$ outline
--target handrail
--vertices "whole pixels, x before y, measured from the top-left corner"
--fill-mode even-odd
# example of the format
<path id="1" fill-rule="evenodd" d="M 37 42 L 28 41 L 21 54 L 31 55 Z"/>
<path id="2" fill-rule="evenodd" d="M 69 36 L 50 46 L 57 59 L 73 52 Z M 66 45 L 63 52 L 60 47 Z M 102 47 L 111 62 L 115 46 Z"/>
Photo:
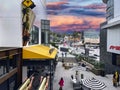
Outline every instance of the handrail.
<path id="1" fill-rule="evenodd" d="M 45 90 L 46 81 L 47 81 L 46 77 L 45 77 L 42 82 L 38 90 Z"/>
<path id="2" fill-rule="evenodd" d="M 46 79 L 46 77 L 43 79 L 42 84 L 41 84 L 39 89 L 37 90 L 46 90 L 48 87 L 49 83 L 49 79 L 50 77 L 48 75 Z"/>
<path id="3" fill-rule="evenodd" d="M 47 90 L 49 83 L 50 77 L 48 75 L 45 87 Z"/>
<path id="4" fill-rule="evenodd" d="M 30 78 L 28 78 L 24 83 L 18 90 L 26 90 L 26 89 L 30 82 Z"/>

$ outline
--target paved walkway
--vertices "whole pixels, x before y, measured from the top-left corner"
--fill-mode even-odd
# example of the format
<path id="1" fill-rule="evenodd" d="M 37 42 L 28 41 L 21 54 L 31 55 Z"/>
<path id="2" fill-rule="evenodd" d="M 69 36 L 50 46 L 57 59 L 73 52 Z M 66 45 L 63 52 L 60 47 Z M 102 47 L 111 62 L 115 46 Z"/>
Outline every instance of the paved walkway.
<path id="1" fill-rule="evenodd" d="M 64 81 L 65 81 L 63 90 L 73 90 L 72 83 L 70 80 L 70 78 L 73 73 L 73 72 L 69 70 L 65 70 L 62 66 L 62 63 L 60 62 L 58 62 L 56 69 L 55 75 L 53 83 L 53 90 L 59 90 L 59 86 L 58 83 L 61 77 L 63 77 Z"/>
<path id="2" fill-rule="evenodd" d="M 112 75 L 106 75 L 105 77 L 97 76 L 91 72 L 85 70 L 85 68 L 81 67 L 76 67 L 69 69 L 67 69 L 67 70 L 62 67 L 62 63 L 60 62 L 59 61 L 56 67 L 56 69 L 53 85 L 53 90 L 59 90 L 59 86 L 58 83 L 61 77 L 63 77 L 65 82 L 65 84 L 63 90 L 73 90 L 71 79 L 71 75 L 75 75 L 75 71 L 78 70 L 79 72 L 79 74 L 84 74 L 84 79 L 88 78 L 92 78 L 93 77 L 101 81 L 102 82 L 104 82 L 107 87 L 104 89 L 102 90 L 120 90 L 120 86 L 118 87 L 113 87 L 112 80 Z"/>

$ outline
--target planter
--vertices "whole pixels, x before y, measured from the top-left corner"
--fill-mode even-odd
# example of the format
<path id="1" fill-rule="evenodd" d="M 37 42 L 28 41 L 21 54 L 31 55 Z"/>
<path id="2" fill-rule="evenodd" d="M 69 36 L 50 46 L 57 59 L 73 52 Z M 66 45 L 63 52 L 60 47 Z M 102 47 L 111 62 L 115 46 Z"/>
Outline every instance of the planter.
<path id="1" fill-rule="evenodd" d="M 92 72 L 96 75 L 100 75 L 104 77 L 105 75 L 105 71 L 101 69 L 98 69 L 94 68 L 90 71 Z"/>
<path id="2" fill-rule="evenodd" d="M 101 75 L 101 70 L 99 69 L 94 68 L 90 71 L 92 72 L 96 75 Z"/>
<path id="3" fill-rule="evenodd" d="M 62 65 L 64 68 L 65 64 L 65 63 L 63 63 Z"/>
<path id="4" fill-rule="evenodd" d="M 91 68 L 95 68 L 93 67 L 95 66 L 83 60 L 82 61 L 83 63 Z"/>
<path id="5" fill-rule="evenodd" d="M 103 76 L 104 78 L 105 74 L 105 70 L 101 70 L 101 76 Z"/>

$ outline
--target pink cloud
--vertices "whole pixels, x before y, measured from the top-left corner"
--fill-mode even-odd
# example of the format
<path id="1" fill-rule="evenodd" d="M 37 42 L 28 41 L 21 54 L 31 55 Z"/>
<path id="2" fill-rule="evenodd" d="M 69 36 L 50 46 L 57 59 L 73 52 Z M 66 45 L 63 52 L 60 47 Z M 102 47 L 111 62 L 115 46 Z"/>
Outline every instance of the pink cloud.
<path id="1" fill-rule="evenodd" d="M 83 17 L 69 16 L 65 15 L 59 16 L 51 16 L 53 15 L 49 16 L 50 18 L 51 23 L 51 27 L 57 27 L 59 31 L 60 30 L 63 31 L 74 30 L 78 31 L 82 30 L 93 29 L 98 29 L 99 28 L 101 23 L 105 21 L 105 18 L 95 17 Z"/>
<path id="2" fill-rule="evenodd" d="M 56 15 L 58 16 L 50 15 L 49 18 L 51 21 L 51 26 L 58 26 L 63 25 L 76 24 L 82 24 L 84 21 L 83 20 L 78 18 L 79 17 L 73 16 L 61 15 L 62 16 L 58 15 L 60 16 Z"/>
<path id="3" fill-rule="evenodd" d="M 48 8 L 50 6 L 54 7 L 52 6 L 58 6 L 63 4 L 67 4 L 67 1 L 63 1 L 59 2 L 51 2 L 47 3 Z"/>

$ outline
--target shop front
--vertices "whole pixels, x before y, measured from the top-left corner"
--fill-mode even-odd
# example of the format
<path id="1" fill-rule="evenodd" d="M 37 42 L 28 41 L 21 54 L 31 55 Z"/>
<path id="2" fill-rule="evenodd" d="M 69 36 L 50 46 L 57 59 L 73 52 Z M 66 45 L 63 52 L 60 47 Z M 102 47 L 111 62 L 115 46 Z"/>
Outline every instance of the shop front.
<path id="1" fill-rule="evenodd" d="M 28 74 L 28 78 L 32 79 L 31 78 L 31 75 L 35 75 L 35 77 L 37 72 L 39 74 L 45 77 L 44 72 L 48 72 L 47 75 L 49 78 L 51 83 L 52 77 L 52 73 L 51 73 L 55 66 L 54 65 L 57 52 L 57 50 L 53 48 L 48 47 L 43 45 L 41 45 L 40 46 L 42 37 L 41 36 L 41 22 L 44 20 L 50 23 L 49 19 L 48 21 L 46 16 L 45 2 L 44 4 L 42 0 L 41 2 L 38 0 L 12 0 L 14 1 L 8 3 L 8 0 L 4 0 L 3 2 L 0 1 L 1 5 L 0 14 L 0 48 L 0 89 L 3 90 L 18 90 L 15 88 L 18 88 L 22 83 L 22 65 L 27 66 Z M 46 25 L 48 26 L 47 31 L 51 30 L 49 24 Z M 44 83 L 46 81 L 48 81 L 48 79 L 44 79 Z M 48 43 L 47 39 L 45 39 L 47 44 L 49 44 Z M 46 34 L 46 38 L 48 38 L 48 34 Z"/>
<path id="2" fill-rule="evenodd" d="M 23 65 L 27 67 L 27 76 L 28 78 L 21 86 L 19 89 L 20 90 L 28 88 L 32 88 L 32 90 L 45 90 L 42 88 L 46 88 L 46 90 L 54 90 L 52 89 L 53 87 L 53 81 L 55 69 L 56 65 L 57 51 L 55 48 L 51 48 L 47 46 L 41 45 L 32 45 L 34 46 L 24 47 L 23 50 Z M 26 83 L 28 79 L 29 79 L 31 79 L 29 81 L 30 82 L 26 84 Z M 33 78 L 35 79 L 31 80 L 32 78 Z M 30 84 L 31 83 L 33 84 Z"/>

